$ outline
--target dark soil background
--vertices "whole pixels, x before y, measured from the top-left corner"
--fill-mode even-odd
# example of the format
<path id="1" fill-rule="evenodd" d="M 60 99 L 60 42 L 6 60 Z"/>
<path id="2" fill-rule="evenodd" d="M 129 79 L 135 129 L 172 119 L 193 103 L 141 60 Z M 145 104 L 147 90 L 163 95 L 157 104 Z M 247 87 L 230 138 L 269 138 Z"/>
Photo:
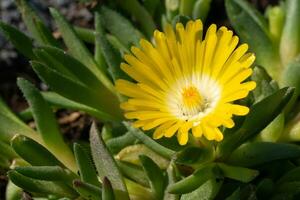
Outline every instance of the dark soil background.
<path id="1" fill-rule="evenodd" d="M 34 83 L 42 90 L 48 90 L 47 86 L 40 82 L 29 65 L 27 60 L 22 55 L 18 54 L 14 48 L 0 33 L 0 95 L 13 111 L 17 112 L 21 111 L 27 107 L 27 105 L 16 85 L 16 77 L 24 77 Z M 86 5 L 80 4 L 74 0 L 28 0 L 29 3 L 34 6 L 46 23 L 54 30 L 54 25 L 51 21 L 50 15 L 48 11 L 48 7 L 55 7 L 72 23 L 84 27 L 93 27 L 93 16 L 89 11 Z M 63 110 L 56 113 L 66 139 L 70 141 L 77 140 L 78 138 L 85 139 L 88 127 L 86 126 L 90 124 L 91 119 L 82 113 Z M 0 0 L 0 20 L 14 26 L 27 33 L 25 26 L 21 19 L 21 15 L 16 8 L 13 0 Z M 224 0 L 213 0 L 207 21 L 210 23 L 215 23 L 219 25 L 223 25 L 230 26 L 226 14 L 224 6 Z M 269 4 L 277 4 L 279 0 L 248 0 L 252 3 L 260 10 L 263 11 Z M 5 199 L 5 188 L 7 181 L 7 179 L 4 173 L 0 171 L 0 199 Z"/>

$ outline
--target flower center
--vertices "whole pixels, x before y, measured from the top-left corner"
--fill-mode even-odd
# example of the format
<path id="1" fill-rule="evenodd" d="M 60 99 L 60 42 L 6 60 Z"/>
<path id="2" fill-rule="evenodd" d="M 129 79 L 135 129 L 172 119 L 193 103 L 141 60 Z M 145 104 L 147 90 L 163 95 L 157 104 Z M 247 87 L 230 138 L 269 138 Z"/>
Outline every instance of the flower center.
<path id="1" fill-rule="evenodd" d="M 198 108 L 203 103 L 203 99 L 200 93 L 196 87 L 192 86 L 189 87 L 185 88 L 184 88 L 182 92 L 182 99 L 184 106 L 188 107 L 189 109 Z"/>
<path id="2" fill-rule="evenodd" d="M 213 109 L 214 109 L 220 97 L 220 88 L 216 82 L 212 79 L 207 76 L 200 76 L 196 74 L 186 79 L 182 79 L 175 83 L 169 93 L 167 97 L 168 105 L 170 112 L 174 114 L 177 117 L 183 120 L 189 120 L 200 119 L 203 117 Z"/>

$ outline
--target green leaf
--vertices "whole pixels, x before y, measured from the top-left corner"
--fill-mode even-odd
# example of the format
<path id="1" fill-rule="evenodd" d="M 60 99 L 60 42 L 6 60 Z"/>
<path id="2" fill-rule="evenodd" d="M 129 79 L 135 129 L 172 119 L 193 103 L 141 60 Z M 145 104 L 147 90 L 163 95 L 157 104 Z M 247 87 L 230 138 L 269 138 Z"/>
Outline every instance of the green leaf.
<path id="1" fill-rule="evenodd" d="M 151 158 L 148 157 L 143 155 L 140 155 L 139 157 L 142 164 L 142 166 L 148 178 L 151 189 L 156 199 L 162 199 L 164 194 L 165 186 L 165 178 L 162 172 L 162 171 Z"/>
<path id="2" fill-rule="evenodd" d="M 93 185 L 83 182 L 79 181 L 81 180 L 76 180 L 73 182 L 73 186 L 74 188 L 83 198 L 91 200 L 101 200 L 102 198 L 102 193 L 101 189 Z"/>
<path id="3" fill-rule="evenodd" d="M 169 22 L 172 21 L 175 16 L 179 14 L 179 10 L 180 2 L 179 0 L 166 0 L 165 3 L 166 10 L 166 14 L 165 18 L 162 18 Z"/>
<path id="4" fill-rule="evenodd" d="M 149 14 L 153 16 L 157 10 L 161 7 L 163 7 L 162 2 L 159 1 L 161 0 L 144 0 L 143 2 L 143 6 L 148 10 Z"/>
<path id="5" fill-rule="evenodd" d="M 290 196 L 294 195 L 299 194 L 300 188 L 300 181 L 297 181 L 293 182 L 287 182 L 282 184 L 276 188 L 276 193 L 279 194 L 286 194 Z M 295 199 L 297 199 L 296 197 Z"/>
<path id="6" fill-rule="evenodd" d="M 49 194 L 56 195 L 59 197 L 66 197 L 75 198 L 77 195 L 75 191 L 66 185 L 61 183 L 56 182 L 56 183 L 53 182 L 36 180 L 25 176 L 21 174 L 14 170 L 8 172 L 8 176 L 11 181 L 16 185 L 22 188 L 27 191 L 34 192 L 40 194 Z"/>
<path id="7" fill-rule="evenodd" d="M 9 142 L 12 138 L 13 136 L 17 134 L 21 134 L 31 138 L 35 140 L 40 143 L 42 143 L 42 141 L 40 135 L 38 134 L 32 129 L 19 119 L 9 108 L 4 102 L 0 96 L 0 120 L 1 124 L 0 129 L 0 140 L 4 141 L 5 142 Z"/>
<path id="8" fill-rule="evenodd" d="M 298 75 L 300 72 L 300 56 L 290 62 L 284 69 L 281 76 L 281 81 L 282 85 L 286 86 L 295 87 L 295 91 L 293 97 L 290 101 L 288 105 L 285 110 L 285 113 L 289 113 L 295 104 L 299 95 L 300 95 L 300 79 Z"/>
<path id="9" fill-rule="evenodd" d="M 169 160 L 156 153 L 143 144 L 134 144 L 136 145 L 131 145 L 124 148 L 117 154 L 117 158 L 120 160 L 128 162 L 139 165 L 141 165 L 141 163 L 139 157 L 141 155 L 145 155 L 151 158 L 155 163 L 159 165 L 160 168 L 165 169 L 167 168 L 169 164 Z"/>
<path id="10" fill-rule="evenodd" d="M 132 126 L 127 122 L 123 122 L 126 127 L 131 134 L 132 134 L 144 144 L 149 148 L 160 155 L 166 158 L 170 159 L 175 153 L 174 151 L 163 146 L 159 144 L 152 139 L 140 130 L 135 128 Z"/>
<path id="11" fill-rule="evenodd" d="M 194 20 L 195 19 L 201 19 L 204 23 L 205 21 L 210 9 L 210 5 L 212 0 L 197 0 L 194 5 L 192 15 Z"/>
<path id="12" fill-rule="evenodd" d="M 194 5 L 196 0 L 181 0 L 180 2 L 180 6 L 179 11 L 181 15 L 190 16 L 192 16 L 192 13 Z"/>
<path id="13" fill-rule="evenodd" d="M 35 166 L 54 166 L 59 165 L 57 166 L 62 166 L 62 164 L 45 148 L 33 140 L 24 136 L 20 135 L 16 135 L 11 141 L 11 145 L 15 152 L 26 161 L 32 165 Z"/>
<path id="14" fill-rule="evenodd" d="M 79 38 L 84 41 L 88 43 L 93 44 L 95 43 L 95 39 L 94 30 L 90 29 L 77 26 L 73 26 L 74 30 Z"/>
<path id="15" fill-rule="evenodd" d="M 148 187 L 149 185 L 149 183 L 145 173 L 142 168 L 142 167 L 139 166 L 128 162 L 122 161 L 120 160 L 119 162 L 117 159 L 117 163 L 120 170 L 123 175 L 128 178 L 144 186 Z"/>
<path id="16" fill-rule="evenodd" d="M 258 176 L 259 172 L 259 171 L 246 168 L 234 166 L 227 165 L 223 163 L 217 163 L 217 165 L 220 169 L 222 172 L 223 176 L 228 178 L 246 183 L 250 182 L 251 181 Z"/>
<path id="17" fill-rule="evenodd" d="M 33 44 L 31 39 L 23 33 L 14 27 L 10 25 L 0 22 L 0 30 L 9 41 L 13 44 L 16 49 L 26 57 L 30 59 L 34 59 L 35 57 L 32 50 L 33 48 Z"/>
<path id="18" fill-rule="evenodd" d="M 129 132 L 126 132 L 124 135 L 110 139 L 106 142 L 107 148 L 114 154 L 118 153 L 119 152 L 124 148 L 135 143 L 136 139 L 136 137 Z"/>
<path id="19" fill-rule="evenodd" d="M 45 25 L 40 18 L 33 9 L 27 2 L 26 0 L 16 0 L 16 1 L 18 8 L 22 14 L 23 21 L 24 21 L 27 27 L 27 28 L 31 33 L 33 37 L 38 43 L 40 45 L 49 45 L 59 47 L 61 47 L 60 43 L 53 37 L 51 32 Z"/>
<path id="20" fill-rule="evenodd" d="M 96 44 L 100 46 L 102 54 L 109 68 L 108 67 L 109 72 L 115 82 L 117 79 L 124 78 L 122 79 L 129 77 L 125 75 L 125 74 L 120 68 L 120 63 L 122 62 L 122 58 L 121 57 L 120 52 L 113 48 L 113 47 L 108 41 L 105 36 L 105 33 L 103 29 L 103 25 L 104 23 L 100 15 L 96 11 L 95 18 L 95 25 L 96 29 L 95 36 Z"/>
<path id="21" fill-rule="evenodd" d="M 177 182 L 178 178 L 177 177 L 177 170 L 176 166 L 173 161 L 171 161 L 167 169 L 167 179 L 168 177 L 167 186 L 168 187 L 176 182 Z M 167 191 L 169 190 L 165 190 L 164 199 L 165 200 L 179 200 L 179 195 L 175 194 L 172 194 Z"/>
<path id="22" fill-rule="evenodd" d="M 102 91 L 104 90 L 105 92 L 105 89 L 101 83 L 93 73 L 80 62 L 62 50 L 57 48 L 51 47 L 42 47 L 34 51 L 37 56 L 41 62 L 42 62 L 50 68 L 66 76 L 71 78 L 76 81 L 81 83 L 96 90 Z"/>
<path id="23" fill-rule="evenodd" d="M 268 96 L 272 94 L 279 89 L 279 88 L 276 82 L 273 80 L 272 79 L 267 72 L 263 67 L 255 66 L 253 69 L 253 73 L 251 76 L 251 80 L 255 81 L 256 83 L 256 87 L 252 92 L 256 103 L 262 100 Z"/>
<path id="24" fill-rule="evenodd" d="M 201 165 L 214 160 L 214 154 L 213 149 L 209 148 L 197 147 L 190 146 L 192 147 L 188 147 L 177 153 L 175 157 L 175 162 L 177 163 L 186 165 L 194 167 L 201 166 Z"/>
<path id="25" fill-rule="evenodd" d="M 237 189 L 229 196 L 224 200 L 240 200 L 240 194 L 241 192 L 239 187 L 238 189 Z"/>
<path id="26" fill-rule="evenodd" d="M 114 194 L 114 192 L 111 184 L 108 178 L 106 177 L 104 177 L 103 182 L 102 195 L 102 199 L 105 200 L 113 200 L 115 199 Z"/>
<path id="27" fill-rule="evenodd" d="M 276 160 L 296 158 L 300 157 L 300 148 L 298 145 L 290 144 L 279 143 L 261 142 L 253 142 L 255 143 L 251 143 L 243 145 L 234 151 L 231 155 L 228 160 L 228 163 L 235 165 L 246 167 L 250 167 L 259 165 L 270 162 Z"/>
<path id="28" fill-rule="evenodd" d="M 264 178 L 266 179 L 261 180 L 257 185 L 256 193 L 257 197 L 257 198 L 262 199 L 268 199 L 272 194 L 274 190 L 274 181 L 273 183 L 272 179 Z"/>
<path id="29" fill-rule="evenodd" d="M 50 11 L 57 24 L 59 29 L 71 55 L 73 56 L 91 70 L 92 73 L 101 81 L 105 88 L 109 90 L 110 92 L 115 93 L 115 90 L 110 80 L 106 77 L 105 73 L 106 69 L 102 68 L 105 66 L 98 66 L 91 54 L 81 41 L 80 41 L 72 27 L 68 24 L 64 17 L 56 10 L 50 7 Z"/>
<path id="30" fill-rule="evenodd" d="M 31 62 L 32 66 L 35 71 L 43 81 L 49 85 L 54 91 L 63 96 L 67 98 L 90 107 L 93 107 L 101 112 L 106 117 L 102 120 L 117 120 L 123 117 L 122 116 L 119 106 L 119 103 L 115 96 L 111 94 L 104 91 L 99 92 L 93 90 L 86 86 L 76 82 L 49 68 L 40 63 L 36 62 Z"/>
<path id="31" fill-rule="evenodd" d="M 266 17 L 268 18 L 269 26 L 269 30 L 273 40 L 275 44 L 279 45 L 280 39 L 281 39 L 282 31 L 285 19 L 285 6 L 283 2 L 279 2 L 281 3 L 277 6 L 268 6 L 265 12 Z"/>
<path id="32" fill-rule="evenodd" d="M 100 184 L 97 178 L 97 174 L 94 165 L 93 165 L 91 157 L 80 144 L 76 143 L 75 142 L 73 147 L 76 161 L 76 162 L 79 169 L 79 173 L 82 181 L 96 186 L 100 186 Z"/>
<path id="33" fill-rule="evenodd" d="M 104 23 L 104 25 L 108 31 L 118 38 L 122 44 L 123 43 L 127 48 L 129 48 L 133 45 L 138 45 L 140 40 L 142 36 L 134 27 L 130 22 L 130 21 L 123 17 L 118 13 L 106 7 L 102 6 L 100 10 L 100 13 Z"/>
<path id="34" fill-rule="evenodd" d="M 7 185 L 6 188 L 6 192 L 5 199 L 8 200 L 20 200 L 22 197 L 22 193 L 23 193 L 22 189 L 18 187 L 9 180 Z"/>
<path id="35" fill-rule="evenodd" d="M 121 0 L 122 1 L 118 1 L 121 7 L 133 16 L 141 26 L 141 28 L 145 34 L 146 34 L 149 39 L 152 38 L 153 34 L 154 31 L 156 27 L 152 17 L 149 13 L 145 8 L 145 7 L 140 4 L 139 1 L 135 0 L 127 0 L 126 2 Z"/>
<path id="36" fill-rule="evenodd" d="M 116 199 L 120 199 L 122 196 L 122 199 L 129 199 L 129 198 L 126 187 L 121 174 L 114 159 L 110 154 L 97 128 L 95 123 L 93 123 L 90 132 L 90 142 L 92 155 L 98 174 L 102 179 L 105 177 L 109 178 L 115 191 Z"/>
<path id="37" fill-rule="evenodd" d="M 42 92 L 42 94 L 45 100 L 51 104 L 53 106 L 57 108 L 64 108 L 76 110 L 80 110 L 85 112 L 99 119 L 107 120 L 107 114 L 104 113 L 92 107 L 90 107 L 86 105 L 75 102 L 60 95 L 54 92 Z"/>
<path id="38" fill-rule="evenodd" d="M 0 140 L 0 143 L 1 155 L 6 158 L 11 159 L 18 157 L 16 153 L 14 151 L 10 145 Z"/>
<path id="39" fill-rule="evenodd" d="M 196 200 L 194 199 L 201 200 L 214 200 L 219 191 L 221 186 L 222 186 L 223 180 L 211 179 L 207 181 L 197 189 L 194 191 L 190 193 L 182 195 L 180 200 Z"/>
<path id="40" fill-rule="evenodd" d="M 224 159 L 235 149 L 243 143 L 260 132 L 263 129 L 281 112 L 292 96 L 293 92 L 293 88 L 287 88 L 287 87 L 279 90 L 257 103 L 253 105 L 250 109 L 250 113 L 246 117 L 241 127 L 234 133 L 226 136 L 222 142 L 220 142 L 217 148 L 218 157 Z"/>
<path id="41" fill-rule="evenodd" d="M 287 0 L 285 3 L 285 9 L 286 16 L 281 38 L 280 49 L 280 54 L 282 61 L 283 65 L 287 64 L 300 53 L 300 24 L 299 26 L 300 20 L 300 3 L 299 1 L 291 0 Z"/>
<path id="42" fill-rule="evenodd" d="M 207 181 L 210 179 L 214 178 L 219 177 L 220 173 L 218 167 L 216 166 L 217 165 L 213 163 L 204 166 L 201 168 L 197 170 L 191 175 L 168 187 L 168 191 L 169 193 L 178 194 L 182 194 L 189 193 L 196 189 L 202 185 Z"/>
<path id="43" fill-rule="evenodd" d="M 277 182 L 277 184 L 280 184 L 286 182 L 300 181 L 300 167 L 297 167 L 293 169 L 284 174 Z"/>
<path id="44" fill-rule="evenodd" d="M 41 135 L 44 142 L 48 149 L 66 166 L 73 171 L 78 171 L 76 166 L 75 161 L 73 154 L 67 145 L 64 141 L 55 118 L 54 114 L 49 105 L 43 98 L 39 91 L 29 82 L 24 79 L 20 78 L 16 81 L 19 87 L 22 91 L 32 110 L 33 115 L 38 131 Z"/>
<path id="45" fill-rule="evenodd" d="M 27 177 L 40 180 L 51 181 L 61 181 L 63 182 L 71 185 L 73 180 L 74 179 L 78 176 L 77 175 L 69 171 L 58 166 L 27 166 L 25 167 L 16 167 L 14 170 L 20 174 L 21 174 Z"/>
<path id="46" fill-rule="evenodd" d="M 261 65 L 266 68 L 273 78 L 277 78 L 279 74 L 280 66 L 279 56 L 277 54 L 277 48 L 273 45 L 268 28 L 266 19 L 249 3 L 245 0 L 226 0 L 225 3 L 227 14 L 237 34 L 241 37 L 242 41 L 247 43 L 250 47 L 251 51 L 255 52 L 256 56 L 256 60 L 257 64 Z"/>

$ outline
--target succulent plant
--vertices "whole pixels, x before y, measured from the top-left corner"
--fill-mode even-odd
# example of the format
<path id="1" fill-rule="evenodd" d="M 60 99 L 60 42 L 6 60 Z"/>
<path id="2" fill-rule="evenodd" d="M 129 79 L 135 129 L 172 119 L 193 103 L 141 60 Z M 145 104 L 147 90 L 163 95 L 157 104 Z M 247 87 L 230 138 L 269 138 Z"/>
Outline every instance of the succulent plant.
<path id="1" fill-rule="evenodd" d="M 0 22 L 0 29 L 20 53 L 30 60 L 30 64 L 40 79 L 49 86 L 50 91 L 41 91 L 24 78 L 18 78 L 17 83 L 30 107 L 19 113 L 13 113 L 4 101 L 0 99 L 0 169 L 6 170 L 9 180 L 6 192 L 7 200 L 20 199 L 23 191 L 35 199 L 101 199 L 106 200 L 147 199 L 151 200 L 228 199 L 298 199 L 300 192 L 300 146 L 291 142 L 299 140 L 299 67 L 297 36 L 293 31 L 300 21 L 298 1 L 289 0 L 281 5 L 268 9 L 269 28 L 264 17 L 244 0 L 226 0 L 226 9 L 232 24 L 242 41 L 247 43 L 256 56 L 255 66 L 250 67 L 254 60 L 254 55 L 246 52 L 249 47 L 245 44 L 238 46 L 238 37 L 225 27 L 218 29 L 212 24 L 202 40 L 203 27 L 199 18 L 205 21 L 211 0 L 168 0 L 164 2 L 156 0 L 111 1 L 93 6 L 92 11 L 95 17 L 95 28 L 91 29 L 73 26 L 54 8 L 50 8 L 50 12 L 58 28 L 58 32 L 62 39 L 54 37 L 52 31 L 44 23 L 33 8 L 24 0 L 16 0 L 17 4 L 29 32 L 29 36 L 10 25 Z M 56 109 L 80 110 L 95 118 L 90 129 L 89 141 L 77 141 L 71 144 L 64 140 L 55 116 Z M 218 107 L 219 113 L 206 118 L 198 115 L 210 113 L 213 104 L 210 100 L 212 93 L 225 88 L 226 83 L 231 83 L 226 89 L 232 91 Z M 179 127 L 175 127 L 173 108 L 171 105 L 166 116 L 165 107 L 160 109 L 162 97 L 156 98 L 162 90 L 169 92 L 182 116 L 176 118 Z M 180 79 L 182 74 L 187 85 L 191 82 L 196 85 L 168 90 L 174 78 Z M 26 122 L 33 118 L 36 128 L 31 128 Z M 210 84 L 214 76 L 224 80 Z M 288 45 L 293 51 L 288 53 L 284 45 Z M 228 74 L 226 81 L 221 78 Z"/>

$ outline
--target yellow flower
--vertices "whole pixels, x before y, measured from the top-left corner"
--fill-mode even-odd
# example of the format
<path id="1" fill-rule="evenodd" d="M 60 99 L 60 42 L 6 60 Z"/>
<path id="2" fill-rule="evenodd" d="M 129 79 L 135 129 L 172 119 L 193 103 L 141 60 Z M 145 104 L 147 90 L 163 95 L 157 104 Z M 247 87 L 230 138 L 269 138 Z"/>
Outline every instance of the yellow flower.
<path id="1" fill-rule="evenodd" d="M 223 135 L 219 129 L 220 125 L 231 129 L 235 125 L 232 119 L 233 115 L 245 115 L 249 112 L 249 108 L 241 105 L 233 104 L 234 101 L 245 97 L 255 88 L 256 83 L 252 81 L 244 82 L 252 73 L 251 66 L 255 59 L 254 53 L 246 53 L 249 45 L 243 44 L 237 47 L 239 40 L 232 32 L 225 27 L 218 28 L 213 23 L 208 29 L 204 39 L 202 40 L 203 25 L 200 20 L 189 21 L 185 28 L 181 23 L 177 23 L 175 33 L 171 25 L 167 25 L 165 32 L 154 31 L 154 45 L 143 39 L 139 42 L 141 47 L 131 47 L 132 55 L 125 55 L 124 58 L 127 63 L 121 63 L 121 69 L 136 81 L 117 80 L 116 87 L 119 92 L 129 97 L 127 101 L 122 103 L 121 107 L 125 112 L 125 118 L 137 120 L 132 124 L 145 130 L 156 128 L 153 134 L 153 138 L 170 137 L 176 134 L 180 145 L 186 145 L 190 131 L 195 138 L 203 135 L 209 140 L 222 141 Z"/>

